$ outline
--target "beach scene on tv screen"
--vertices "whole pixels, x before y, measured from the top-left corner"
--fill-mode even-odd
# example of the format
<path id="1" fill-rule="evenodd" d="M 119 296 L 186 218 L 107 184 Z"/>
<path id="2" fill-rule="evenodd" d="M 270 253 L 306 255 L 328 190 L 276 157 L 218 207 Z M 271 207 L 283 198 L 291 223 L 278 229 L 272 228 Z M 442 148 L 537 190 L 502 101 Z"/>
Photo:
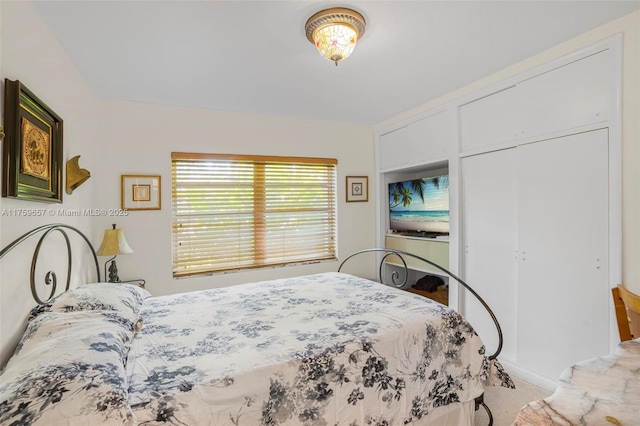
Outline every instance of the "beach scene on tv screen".
<path id="1" fill-rule="evenodd" d="M 449 186 L 448 175 L 402 181 L 389 184 L 389 209 L 390 229 L 396 231 L 418 231 L 444 233 L 449 233 Z"/>

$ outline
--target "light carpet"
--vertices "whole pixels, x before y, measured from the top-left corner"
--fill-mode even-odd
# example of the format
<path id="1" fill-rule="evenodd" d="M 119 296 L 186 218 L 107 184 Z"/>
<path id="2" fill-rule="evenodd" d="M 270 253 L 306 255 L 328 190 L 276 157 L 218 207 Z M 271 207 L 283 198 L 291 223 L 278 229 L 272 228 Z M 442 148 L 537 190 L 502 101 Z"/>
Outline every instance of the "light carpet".
<path id="1" fill-rule="evenodd" d="M 529 402 L 550 396 L 553 392 L 530 383 L 512 375 L 511 376 L 517 389 L 509 389 L 502 387 L 494 386 L 486 387 L 485 392 L 484 401 L 489 407 L 492 413 L 494 426 L 507 426 L 512 425 L 520 409 Z M 475 426 L 484 426 L 488 425 L 489 418 L 482 406 L 475 412 Z"/>

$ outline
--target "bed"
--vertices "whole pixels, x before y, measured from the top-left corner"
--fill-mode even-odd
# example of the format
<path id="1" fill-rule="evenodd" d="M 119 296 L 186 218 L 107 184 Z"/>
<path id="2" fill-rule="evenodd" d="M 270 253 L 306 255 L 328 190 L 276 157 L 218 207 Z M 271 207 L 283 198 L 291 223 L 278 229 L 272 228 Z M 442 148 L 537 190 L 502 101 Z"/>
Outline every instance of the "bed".
<path id="1" fill-rule="evenodd" d="M 158 297 L 135 285 L 102 283 L 84 284 L 43 300 L 33 310 L 24 334 L 0 378 L 0 425 L 84 425 L 103 424 L 148 425 L 172 424 L 179 425 L 473 425 L 474 410 L 481 404 L 485 385 L 514 386 L 497 360 L 497 354 L 487 355 L 483 342 L 462 316 L 446 306 L 398 288 L 341 272 L 317 274 Z M 15 244 L 39 232 L 80 232 L 66 225 L 56 224 L 34 230 Z M 389 255 L 401 255 L 405 252 L 371 249 Z M 13 245 L 0 252 L 1 258 Z"/>

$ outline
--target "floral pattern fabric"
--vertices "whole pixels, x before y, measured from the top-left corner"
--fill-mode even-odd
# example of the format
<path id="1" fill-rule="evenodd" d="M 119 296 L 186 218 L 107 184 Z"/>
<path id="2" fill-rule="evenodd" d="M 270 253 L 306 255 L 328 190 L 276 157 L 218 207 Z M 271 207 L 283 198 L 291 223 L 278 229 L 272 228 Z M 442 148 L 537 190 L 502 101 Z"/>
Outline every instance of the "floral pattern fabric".
<path id="1" fill-rule="evenodd" d="M 487 360 L 483 343 L 468 323 L 456 312 L 429 299 L 364 279 L 341 273 L 326 273 L 146 299 L 140 313 L 145 325 L 133 342 L 128 358 L 129 402 L 138 424 L 213 425 L 392 425 L 421 424 L 434 408 L 457 402 L 468 402 L 483 393 L 484 386 L 495 380 L 506 386 L 512 386 L 510 379 L 497 362 Z"/>
<path id="2" fill-rule="evenodd" d="M 135 285 L 122 283 L 118 284 L 108 283 L 89 283 L 67 291 L 56 296 L 49 302 L 35 306 L 30 312 L 29 321 L 46 312 L 70 312 L 100 310 L 116 311 L 135 322 L 139 319 L 138 313 L 144 300 L 152 295 L 147 290 Z"/>
<path id="3" fill-rule="evenodd" d="M 234 425 L 341 425 L 345 426 L 427 424 L 431 411 L 453 403 L 474 401 L 488 383 L 513 384 L 498 362 L 488 361 L 483 344 L 470 325 L 456 312 L 429 299 L 339 272 L 314 275 L 154 298 L 134 291 L 135 302 L 125 295 L 122 303 L 106 295 L 104 300 L 92 300 L 101 286 L 69 295 L 59 311 L 42 310 L 31 320 L 15 352 L 0 377 L 0 425 Z M 136 335 L 138 318 L 130 314 L 136 310 L 145 323 Z"/>
<path id="4" fill-rule="evenodd" d="M 95 310 L 78 312 L 44 312 L 30 322 L 15 352 L 0 377 L 0 425 L 7 425 L 133 425 L 134 421 L 128 402 L 128 384 L 125 372 L 125 364 L 133 334 L 134 322 L 114 311 Z"/>

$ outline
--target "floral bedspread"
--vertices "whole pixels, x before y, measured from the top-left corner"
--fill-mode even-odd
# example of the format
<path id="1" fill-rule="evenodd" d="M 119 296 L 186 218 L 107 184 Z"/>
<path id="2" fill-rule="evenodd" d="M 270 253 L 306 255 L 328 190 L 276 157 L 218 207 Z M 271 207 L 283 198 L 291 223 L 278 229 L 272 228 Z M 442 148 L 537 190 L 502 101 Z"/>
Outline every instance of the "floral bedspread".
<path id="1" fill-rule="evenodd" d="M 144 325 L 133 341 L 126 365 L 129 387 L 129 403 L 137 424 L 216 425 L 400 425 L 418 423 L 436 407 L 473 400 L 493 378 L 509 386 L 511 381 L 498 363 L 488 361 L 483 343 L 468 323 L 456 312 L 431 300 L 364 279 L 341 273 L 325 273 L 315 275 L 146 299 L 140 312 Z"/>
<path id="2" fill-rule="evenodd" d="M 31 313 L 32 317 L 14 353 L 0 375 L 0 426 L 61 426 L 134 425 L 134 420 L 128 401 L 128 385 L 125 366 L 131 343 L 137 329 L 139 309 L 144 298 L 151 296 L 148 292 L 135 286 L 124 284 L 91 283 L 68 291 L 56 297 L 52 303 L 35 307 Z"/>

